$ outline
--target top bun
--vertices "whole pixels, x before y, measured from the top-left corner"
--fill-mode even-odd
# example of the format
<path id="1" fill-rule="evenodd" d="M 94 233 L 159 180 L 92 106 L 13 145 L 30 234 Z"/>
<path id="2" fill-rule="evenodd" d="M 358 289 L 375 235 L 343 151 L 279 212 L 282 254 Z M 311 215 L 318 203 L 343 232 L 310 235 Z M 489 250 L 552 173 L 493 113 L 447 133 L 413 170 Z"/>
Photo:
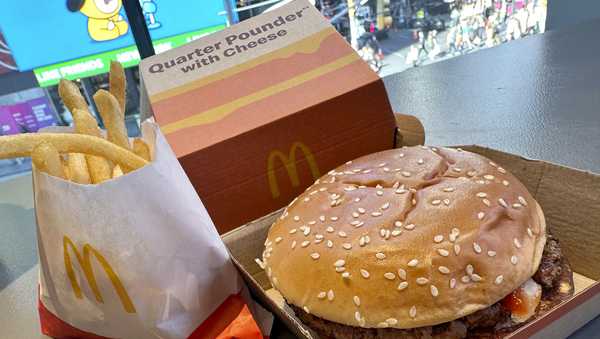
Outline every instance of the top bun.
<path id="1" fill-rule="evenodd" d="M 523 185 L 502 167 L 479 155 L 457 149 L 426 147 L 410 147 L 372 154 L 347 163 L 323 176 L 291 203 L 269 231 L 262 263 L 273 286 L 291 303 L 320 318 L 350 326 L 408 328 L 436 325 L 456 319 L 492 305 L 517 288 L 533 275 L 538 267 L 546 240 L 545 221 L 540 207 Z"/>

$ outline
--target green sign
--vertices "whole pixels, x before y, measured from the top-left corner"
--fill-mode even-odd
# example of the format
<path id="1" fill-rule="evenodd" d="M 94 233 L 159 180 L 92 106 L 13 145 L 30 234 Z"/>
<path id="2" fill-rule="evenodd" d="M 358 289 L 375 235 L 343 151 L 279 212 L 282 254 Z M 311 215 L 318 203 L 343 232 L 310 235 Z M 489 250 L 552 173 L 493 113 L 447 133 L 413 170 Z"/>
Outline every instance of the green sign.
<path id="1" fill-rule="evenodd" d="M 81 58 L 65 62 L 42 67 L 33 70 L 40 87 L 45 87 L 58 84 L 61 78 L 71 79 L 78 79 L 109 72 L 110 65 L 110 61 L 114 60 L 118 61 L 125 67 L 129 67 L 137 65 L 140 60 L 139 53 L 135 45 L 127 47 Z M 226 27 L 225 25 L 219 25 L 200 30 L 189 32 L 158 40 L 153 42 L 154 48 L 157 54 L 177 47 L 186 44 L 203 36 L 222 29 Z"/>

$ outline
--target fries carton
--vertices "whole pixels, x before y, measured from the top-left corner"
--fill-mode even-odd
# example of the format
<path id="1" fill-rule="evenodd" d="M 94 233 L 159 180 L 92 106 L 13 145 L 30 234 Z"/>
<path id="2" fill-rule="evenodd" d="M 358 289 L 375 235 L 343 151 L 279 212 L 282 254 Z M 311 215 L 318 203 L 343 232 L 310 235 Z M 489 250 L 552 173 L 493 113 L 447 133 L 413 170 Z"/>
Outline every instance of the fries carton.
<path id="1" fill-rule="evenodd" d="M 139 67 L 148 100 L 141 105 L 151 109 L 157 121 L 211 215 L 221 233 L 286 205 L 317 178 L 346 160 L 392 147 L 394 140 L 394 119 L 382 81 L 307 0 L 296 0 L 284 6 L 180 47 L 143 60 Z"/>
<path id="2" fill-rule="evenodd" d="M 34 169 L 33 174 L 40 266 L 39 309 L 42 333 L 59 338 L 198 338 L 233 337 L 254 339 L 270 332 L 271 315 L 252 302 L 206 210 L 159 129 L 154 123 L 146 122 L 142 129 L 144 142 L 149 145 L 152 162 L 140 169 L 97 185 L 79 185 Z"/>

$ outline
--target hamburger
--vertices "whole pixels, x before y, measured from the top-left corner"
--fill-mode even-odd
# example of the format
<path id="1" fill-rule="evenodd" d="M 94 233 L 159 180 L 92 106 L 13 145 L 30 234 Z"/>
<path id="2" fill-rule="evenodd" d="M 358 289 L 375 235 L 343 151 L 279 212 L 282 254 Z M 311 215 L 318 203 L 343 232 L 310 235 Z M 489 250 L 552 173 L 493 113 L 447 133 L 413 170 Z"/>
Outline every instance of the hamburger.
<path id="1" fill-rule="evenodd" d="M 556 238 L 549 233 L 541 208 L 522 183 L 501 166 L 479 155 L 458 149 L 419 146 L 390 150 L 365 156 L 340 166 L 319 179 L 302 194 L 292 201 L 269 230 L 262 257 L 256 261 L 264 269 L 273 288 L 278 290 L 300 319 L 322 338 L 497 338 L 538 317 L 573 294 L 572 272 Z"/>

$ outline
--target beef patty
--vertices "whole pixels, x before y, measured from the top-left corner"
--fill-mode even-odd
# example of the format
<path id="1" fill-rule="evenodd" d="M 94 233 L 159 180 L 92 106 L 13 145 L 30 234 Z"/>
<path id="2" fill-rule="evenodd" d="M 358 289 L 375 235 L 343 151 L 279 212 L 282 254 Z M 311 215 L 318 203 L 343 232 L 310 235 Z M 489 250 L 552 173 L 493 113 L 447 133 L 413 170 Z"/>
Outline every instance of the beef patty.
<path id="1" fill-rule="evenodd" d="M 556 305 L 572 296 L 573 292 L 573 278 L 571 269 L 567 259 L 563 256 L 558 239 L 548 234 L 541 261 L 538 269 L 532 279 L 542 286 L 542 297 L 535 314 L 526 323 L 516 324 L 511 319 L 510 312 L 504 308 L 501 301 L 494 304 L 489 307 L 453 321 L 432 326 L 421 327 L 412 329 L 364 328 L 345 325 L 322 319 L 307 313 L 301 309 L 292 305 L 291 306 L 297 316 L 323 339 L 369 339 L 416 338 L 423 339 L 427 338 L 438 339 L 464 338 L 493 339 L 500 338 L 529 322 L 543 315 Z"/>

